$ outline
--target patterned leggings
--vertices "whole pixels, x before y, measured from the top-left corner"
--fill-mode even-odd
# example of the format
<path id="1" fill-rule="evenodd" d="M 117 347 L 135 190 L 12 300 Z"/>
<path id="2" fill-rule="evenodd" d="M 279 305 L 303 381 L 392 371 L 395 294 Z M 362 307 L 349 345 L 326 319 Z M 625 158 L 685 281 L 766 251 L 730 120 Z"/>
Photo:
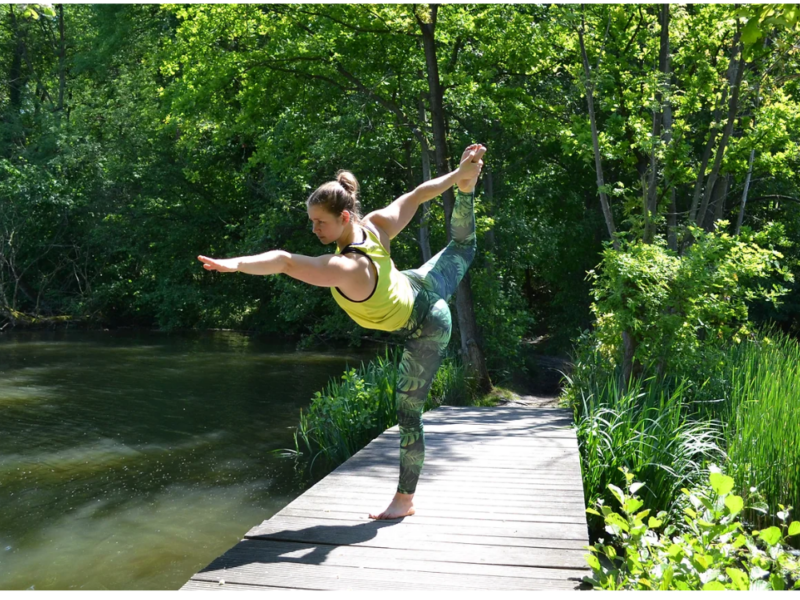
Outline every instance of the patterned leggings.
<path id="1" fill-rule="evenodd" d="M 450 311 L 447 302 L 466 272 L 476 253 L 474 205 L 474 193 L 464 194 L 458 191 L 451 219 L 451 240 L 447 247 L 418 269 L 402 271 L 408 278 L 415 293 L 414 307 L 408 323 L 398 332 L 406 342 L 399 370 L 396 398 L 400 436 L 400 472 L 398 493 L 413 494 L 423 467 L 425 452 L 422 411 L 434 377 L 441 363 L 451 335 L 452 324 Z"/>

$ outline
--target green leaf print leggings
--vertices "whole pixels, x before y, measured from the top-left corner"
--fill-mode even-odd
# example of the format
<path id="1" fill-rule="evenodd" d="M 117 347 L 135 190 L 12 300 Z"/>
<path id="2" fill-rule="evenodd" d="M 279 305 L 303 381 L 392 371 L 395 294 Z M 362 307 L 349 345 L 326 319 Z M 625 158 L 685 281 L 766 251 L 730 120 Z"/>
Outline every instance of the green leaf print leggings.
<path id="1" fill-rule="evenodd" d="M 400 472 L 398 493 L 413 494 L 424 464 L 425 448 L 422 415 L 423 407 L 436 372 L 441 364 L 451 334 L 452 324 L 451 315 L 447 302 L 466 272 L 476 253 L 474 205 L 474 192 L 465 194 L 458 191 L 451 219 L 451 240 L 447 247 L 418 269 L 401 271 L 408 277 L 416 294 L 411 316 L 406 325 L 397 332 L 406 341 L 399 369 L 396 398 L 400 436 Z"/>

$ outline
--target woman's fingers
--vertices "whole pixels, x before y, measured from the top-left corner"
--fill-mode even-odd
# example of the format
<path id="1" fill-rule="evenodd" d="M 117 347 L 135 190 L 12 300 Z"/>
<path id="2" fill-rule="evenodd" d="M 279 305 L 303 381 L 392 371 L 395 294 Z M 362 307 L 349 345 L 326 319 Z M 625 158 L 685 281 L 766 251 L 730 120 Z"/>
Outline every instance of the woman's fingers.
<path id="1" fill-rule="evenodd" d="M 197 259 L 204 263 L 203 266 L 206 270 L 220 270 L 220 265 L 213 259 L 200 255 Z"/>

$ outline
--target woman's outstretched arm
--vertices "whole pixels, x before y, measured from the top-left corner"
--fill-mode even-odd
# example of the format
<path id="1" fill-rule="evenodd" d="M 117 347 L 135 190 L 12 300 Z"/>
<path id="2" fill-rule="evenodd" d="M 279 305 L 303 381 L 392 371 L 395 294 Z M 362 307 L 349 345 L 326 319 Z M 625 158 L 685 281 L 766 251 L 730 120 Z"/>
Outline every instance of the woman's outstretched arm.
<path id="1" fill-rule="evenodd" d="M 202 262 L 205 269 L 210 271 L 231 272 L 239 271 L 255 275 L 270 275 L 282 273 L 309 284 L 321 287 L 335 287 L 346 286 L 356 278 L 363 277 L 364 265 L 345 256 L 331 254 L 314 257 L 291 253 L 281 250 L 274 250 L 258 255 L 248 256 L 225 259 L 214 259 L 200 255 L 197 259 Z"/>
<path id="2" fill-rule="evenodd" d="M 483 163 L 481 159 L 486 150 L 481 144 L 474 144 L 465 149 L 459 168 L 441 177 L 424 182 L 412 191 L 398 198 L 388 206 L 367 215 L 364 220 L 383 230 L 391 240 L 398 235 L 411 221 L 420 205 L 440 195 L 447 189 L 458 183 L 461 190 L 468 193 L 473 190 Z"/>

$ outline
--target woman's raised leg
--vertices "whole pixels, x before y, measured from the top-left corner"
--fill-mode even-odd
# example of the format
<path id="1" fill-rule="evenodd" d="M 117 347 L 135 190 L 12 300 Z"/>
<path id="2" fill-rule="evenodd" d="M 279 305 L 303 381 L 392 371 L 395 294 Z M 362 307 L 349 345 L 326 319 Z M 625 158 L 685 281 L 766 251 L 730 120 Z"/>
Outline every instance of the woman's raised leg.
<path id="1" fill-rule="evenodd" d="M 474 191 L 466 195 L 458 190 L 450 224 L 451 240 L 445 248 L 419 268 L 404 272 L 410 273 L 418 277 L 426 288 L 441 298 L 448 300 L 452 296 L 475 256 L 477 247 L 475 231 L 474 202 Z"/>

